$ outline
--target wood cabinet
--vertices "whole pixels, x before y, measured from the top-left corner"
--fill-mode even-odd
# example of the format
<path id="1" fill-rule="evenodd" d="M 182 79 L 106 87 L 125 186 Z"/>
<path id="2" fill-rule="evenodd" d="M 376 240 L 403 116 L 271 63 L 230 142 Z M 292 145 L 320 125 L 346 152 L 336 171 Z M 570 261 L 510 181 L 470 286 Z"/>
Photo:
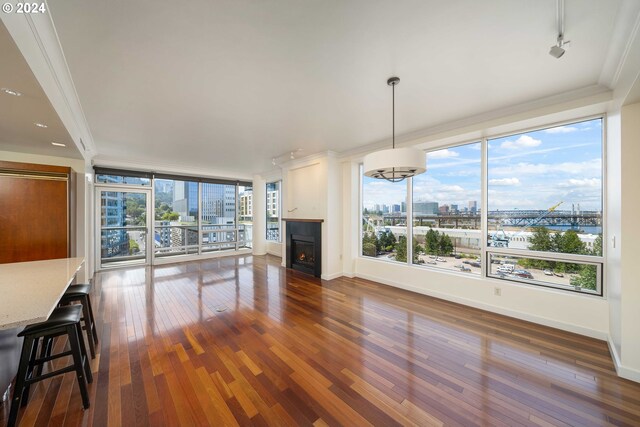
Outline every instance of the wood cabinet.
<path id="1" fill-rule="evenodd" d="M 73 175 L 70 167 L 65 167 L 0 161 L 0 263 L 8 263 L 71 257 L 71 210 Z"/>

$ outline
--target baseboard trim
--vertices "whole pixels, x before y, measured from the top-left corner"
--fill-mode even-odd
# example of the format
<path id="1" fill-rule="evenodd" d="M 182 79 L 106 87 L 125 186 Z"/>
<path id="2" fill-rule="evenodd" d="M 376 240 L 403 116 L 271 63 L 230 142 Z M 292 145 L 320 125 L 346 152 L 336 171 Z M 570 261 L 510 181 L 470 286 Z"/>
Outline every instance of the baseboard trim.
<path id="1" fill-rule="evenodd" d="M 507 316 L 574 333 L 605 341 L 608 339 L 608 333 L 603 331 L 594 330 L 576 325 L 557 321 L 543 317 L 528 314 L 495 306 L 488 304 L 465 298 L 408 285 L 398 282 L 387 280 L 371 275 L 360 273 L 356 273 L 356 277 L 362 278 L 395 287 L 449 301 L 495 313 Z"/>
<path id="2" fill-rule="evenodd" d="M 640 382 L 640 371 L 638 370 L 629 368 L 622 365 L 620 356 L 614 343 L 611 336 L 609 334 L 607 341 L 614 365 L 618 376 L 635 382 Z"/>
<path id="3" fill-rule="evenodd" d="M 332 280 L 343 276 L 343 274 L 341 273 L 334 273 L 330 274 L 321 274 L 321 279 L 326 280 Z"/>

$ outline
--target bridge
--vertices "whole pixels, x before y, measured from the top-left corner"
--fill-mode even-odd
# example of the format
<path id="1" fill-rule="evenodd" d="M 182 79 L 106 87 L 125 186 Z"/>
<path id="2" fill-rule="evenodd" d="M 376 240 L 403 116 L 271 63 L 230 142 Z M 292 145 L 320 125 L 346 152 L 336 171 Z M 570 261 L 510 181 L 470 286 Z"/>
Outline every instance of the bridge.
<path id="1" fill-rule="evenodd" d="M 548 212 L 544 218 L 539 218 L 547 210 L 505 210 L 503 211 L 489 211 L 488 222 L 493 225 L 499 224 L 506 227 L 528 227 L 537 219 L 535 226 L 564 226 L 576 228 L 587 226 L 602 226 L 602 214 L 598 211 L 558 211 Z M 432 226 L 436 228 L 458 228 L 479 229 L 481 224 L 481 214 L 441 214 L 437 215 L 414 215 L 414 226 Z M 386 214 L 377 218 L 381 225 L 399 226 L 406 223 L 406 213 Z M 370 220 L 376 221 L 376 215 L 371 215 Z"/>

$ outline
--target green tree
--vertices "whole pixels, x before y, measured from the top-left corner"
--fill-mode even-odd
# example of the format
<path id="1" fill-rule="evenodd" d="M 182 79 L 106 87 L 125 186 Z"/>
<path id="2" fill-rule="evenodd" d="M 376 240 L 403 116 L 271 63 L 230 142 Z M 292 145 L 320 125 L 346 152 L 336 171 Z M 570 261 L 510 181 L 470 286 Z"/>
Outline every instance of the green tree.
<path id="1" fill-rule="evenodd" d="M 602 246 L 603 242 L 602 238 L 602 234 L 599 234 L 597 238 L 594 240 L 593 245 L 592 254 L 596 256 L 602 256 Z"/>
<path id="2" fill-rule="evenodd" d="M 166 221 L 177 221 L 180 217 L 180 215 L 178 213 L 174 212 L 165 212 L 160 219 Z"/>
<path id="3" fill-rule="evenodd" d="M 138 253 L 140 250 L 138 243 L 133 239 L 130 239 L 129 242 L 129 254 L 132 255 Z"/>
<path id="4" fill-rule="evenodd" d="M 562 237 L 556 239 L 558 246 L 555 248 L 557 252 L 575 254 L 584 254 L 586 251 L 586 247 L 585 243 L 581 241 L 576 231 L 574 230 L 569 230 L 561 234 L 557 233 Z"/>
<path id="5" fill-rule="evenodd" d="M 553 251 L 554 244 L 553 243 L 549 231 L 546 227 L 535 227 L 532 235 L 529 241 L 529 249 L 536 251 L 545 251 L 549 252 Z"/>
<path id="6" fill-rule="evenodd" d="M 572 277 L 570 282 L 572 286 L 580 287 L 584 289 L 595 290 L 597 289 L 597 278 L 596 267 L 592 265 L 581 265 L 579 275 Z"/>
<path id="7" fill-rule="evenodd" d="M 379 238 L 380 249 L 388 252 L 392 251 L 397 241 L 395 236 L 390 230 L 386 230 L 381 232 Z"/>
<path id="8" fill-rule="evenodd" d="M 398 239 L 396 246 L 395 244 L 396 250 L 396 258 L 395 256 L 396 261 L 402 262 L 406 262 L 407 260 L 407 240 L 405 236 L 404 235 L 400 235 Z"/>
<path id="9" fill-rule="evenodd" d="M 376 237 L 375 233 L 371 232 L 372 233 L 364 233 L 363 238 L 362 251 L 364 256 L 376 257 L 379 246 L 378 238 Z"/>
<path id="10" fill-rule="evenodd" d="M 438 245 L 439 253 L 444 255 L 448 255 L 452 253 L 453 251 L 453 244 L 450 238 L 447 234 L 443 233 L 439 235 L 438 241 Z"/>
<path id="11" fill-rule="evenodd" d="M 426 232 L 425 243 L 425 249 L 428 254 L 437 254 L 439 249 L 439 233 L 431 228 Z"/>

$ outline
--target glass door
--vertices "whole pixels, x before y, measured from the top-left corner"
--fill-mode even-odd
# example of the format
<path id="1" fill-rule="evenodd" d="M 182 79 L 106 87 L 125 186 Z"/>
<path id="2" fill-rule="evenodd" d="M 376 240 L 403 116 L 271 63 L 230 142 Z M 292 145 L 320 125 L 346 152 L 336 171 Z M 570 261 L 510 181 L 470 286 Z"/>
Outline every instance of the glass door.
<path id="1" fill-rule="evenodd" d="M 99 238 L 97 242 L 98 250 L 97 255 L 99 268 L 105 268 L 124 265 L 149 264 L 151 243 L 148 222 L 151 195 L 149 190 L 133 189 L 125 189 L 121 187 L 101 187 L 96 187 L 97 213 L 97 231 Z"/>

